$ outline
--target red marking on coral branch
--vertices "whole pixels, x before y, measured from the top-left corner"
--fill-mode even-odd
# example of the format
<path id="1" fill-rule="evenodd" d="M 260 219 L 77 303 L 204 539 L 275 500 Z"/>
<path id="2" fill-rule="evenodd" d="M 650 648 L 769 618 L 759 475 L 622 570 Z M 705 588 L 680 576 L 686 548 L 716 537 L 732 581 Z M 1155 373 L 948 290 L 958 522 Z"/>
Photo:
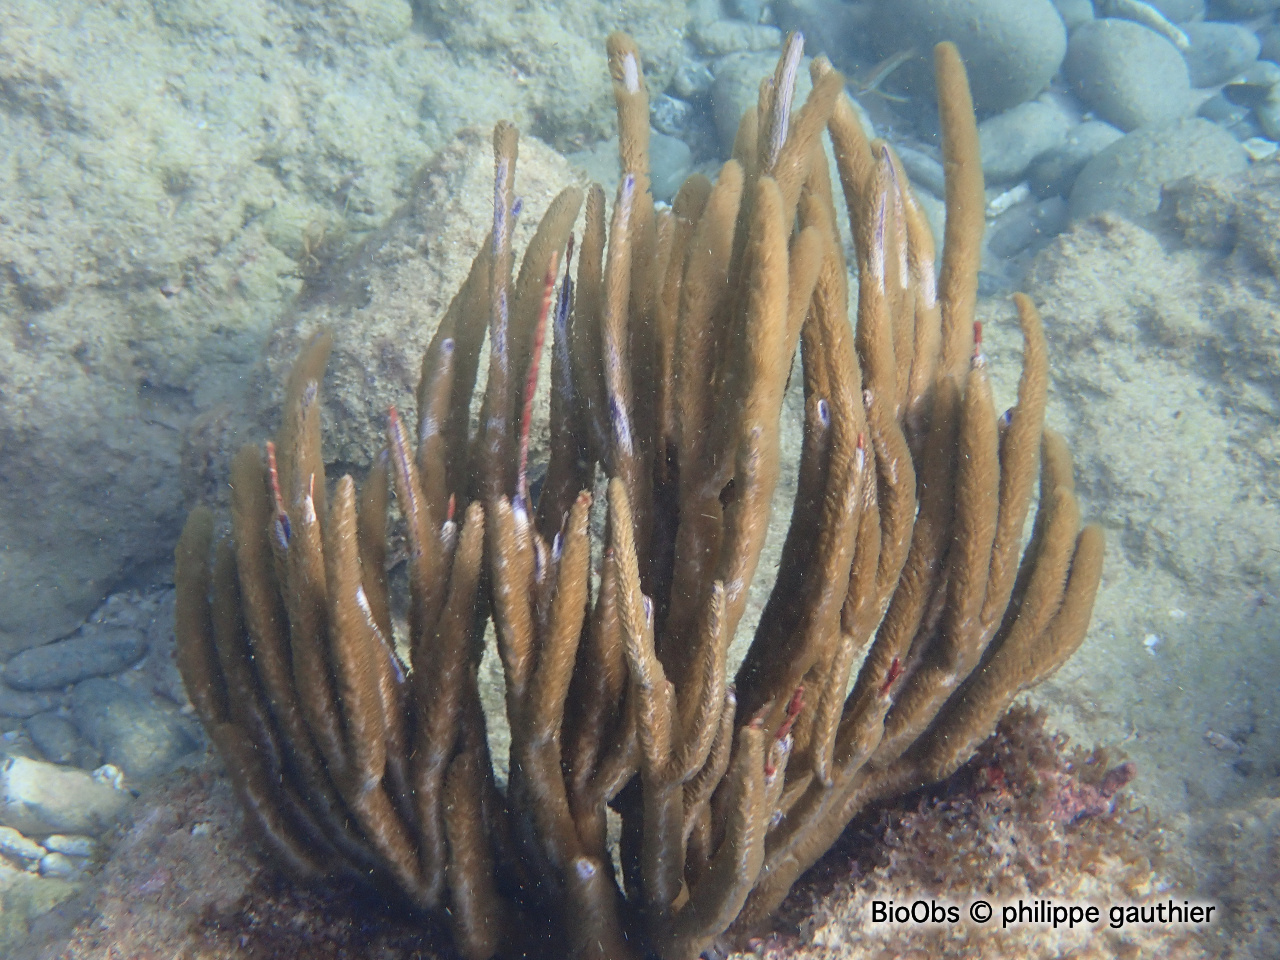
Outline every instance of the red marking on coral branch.
<path id="1" fill-rule="evenodd" d="M 543 297 L 535 330 L 533 346 L 525 388 L 521 422 L 519 468 L 517 491 L 528 504 L 529 498 L 527 475 L 528 448 L 534 397 L 536 388 L 540 357 L 544 341 L 546 321 L 553 301 L 558 267 L 558 253 L 553 251 L 544 279 Z"/>
<path id="2" fill-rule="evenodd" d="M 278 514 L 284 512 L 283 501 L 281 494 L 278 474 L 275 444 L 271 441 L 267 441 L 265 445 L 267 458 L 269 482 L 275 510 Z"/>
<path id="3" fill-rule="evenodd" d="M 785 757 L 791 748 L 785 744 L 804 705 L 804 685 L 798 685 L 788 703 L 784 719 L 777 732 L 774 739 L 774 747 L 767 756 L 763 771 L 767 778 L 771 778 L 778 772 L 774 757 L 781 756 Z"/>
<path id="4" fill-rule="evenodd" d="M 456 504 L 456 494 L 450 494 L 449 500 L 447 505 L 446 522 L 452 521 L 455 514 Z"/>
<path id="5" fill-rule="evenodd" d="M 798 717 L 804 706 L 804 684 L 797 686 L 788 704 L 785 717 L 776 735 L 776 740 L 782 740 L 790 734 Z"/>
<path id="6" fill-rule="evenodd" d="M 273 502 L 272 530 L 277 546 L 282 550 L 287 550 L 291 534 L 290 518 L 284 508 L 279 482 L 275 446 L 273 442 L 267 441 L 265 445 L 267 458 L 269 483 Z"/>
<path id="7" fill-rule="evenodd" d="M 900 677 L 903 669 L 900 658 L 895 656 L 892 661 L 885 680 L 880 688 L 879 695 L 882 697 L 886 696 L 894 682 Z"/>

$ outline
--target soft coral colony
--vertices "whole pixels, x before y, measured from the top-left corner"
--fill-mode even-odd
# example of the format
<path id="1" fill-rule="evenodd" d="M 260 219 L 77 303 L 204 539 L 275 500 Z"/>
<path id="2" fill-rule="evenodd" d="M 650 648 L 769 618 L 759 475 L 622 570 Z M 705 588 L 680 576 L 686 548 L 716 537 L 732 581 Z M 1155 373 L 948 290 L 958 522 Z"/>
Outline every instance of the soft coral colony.
<path id="1" fill-rule="evenodd" d="M 600 187 L 588 190 L 575 280 L 555 284 L 584 195 L 570 187 L 551 204 L 513 277 L 517 132 L 497 127 L 494 226 L 424 356 L 415 424 L 391 412 L 387 450 L 358 490 L 350 475 L 328 485 L 321 456 L 319 391 L 329 340 L 317 336 L 294 364 L 278 438 L 240 451 L 232 468 L 232 538 L 214 541 L 211 513 L 194 511 L 177 550 L 179 660 L 188 691 L 271 859 L 301 879 L 348 881 L 446 918 L 463 955 L 687 959 L 756 930 L 860 809 L 947 776 L 970 756 L 1019 693 L 1054 671 L 1083 640 L 1100 576 L 1102 534 L 1080 524 L 1066 445 L 1043 425 L 1047 379 L 1046 340 L 1031 302 L 1017 298 L 1025 348 L 1016 406 L 997 416 L 974 317 L 984 194 L 966 73 L 952 45 L 935 50 L 947 177 L 945 248 L 937 281 L 932 236 L 890 147 L 864 137 L 838 73 L 818 58 L 807 103 L 790 111 L 802 42 L 793 35 L 717 179 L 690 177 L 668 210 L 656 208 L 648 188 L 648 100 L 637 48 L 618 33 L 607 44 L 619 116 L 623 174 L 610 215 Z M 782 400 L 798 345 L 806 404 L 796 497 L 777 578 L 743 663 L 730 683 L 726 658 L 758 566 L 779 471 Z M 501 787 L 492 767 L 476 675 L 490 621 L 505 677 L 511 772 Z M 388 507 L 392 489 L 409 549 L 408 663 L 396 654 L 387 584 Z M 526 463 L 533 392 L 544 334 L 550 337 L 550 459 L 535 497 Z M 822 137 L 833 145 L 857 257 L 856 323 L 848 323 L 848 275 Z M 491 350 L 479 419 L 470 413 L 486 331 Z M 606 522 L 591 523 L 596 473 L 608 478 Z M 608 839 L 608 810 L 621 819 L 617 872 Z M 1021 537 L 1039 474 L 1038 509 L 1029 543 Z"/>

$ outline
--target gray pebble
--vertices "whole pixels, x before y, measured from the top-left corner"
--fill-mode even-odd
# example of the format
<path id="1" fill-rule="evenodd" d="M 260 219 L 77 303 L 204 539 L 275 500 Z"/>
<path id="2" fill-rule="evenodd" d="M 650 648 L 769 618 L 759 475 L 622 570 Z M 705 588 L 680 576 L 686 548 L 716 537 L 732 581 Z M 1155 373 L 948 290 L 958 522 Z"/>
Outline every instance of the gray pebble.
<path id="1" fill-rule="evenodd" d="M 1241 171 L 1248 165 L 1244 151 L 1232 136 L 1217 125 L 1201 118 L 1184 118 L 1162 126 L 1145 128 L 1130 134 L 1098 153 L 1081 172 L 1070 195 L 1071 218 L 1077 220 L 1102 211 L 1114 211 L 1141 223 L 1158 209 L 1163 185 L 1190 175 L 1223 176 Z"/>
<path id="2" fill-rule="evenodd" d="M 0 823 L 14 828 L 28 835 L 44 836 L 53 832 L 96 836 L 115 822 L 132 801 L 131 794 L 85 771 L 22 757 L 9 756 L 0 761 Z"/>
<path id="3" fill-rule="evenodd" d="M 1205 0 L 1145 0 L 1153 7 L 1169 20 L 1175 23 L 1185 23 L 1203 18 L 1205 11 Z"/>
<path id="4" fill-rule="evenodd" d="M 1251 160 L 1257 162 L 1271 158 L 1280 152 L 1280 146 L 1277 142 L 1260 137 L 1253 137 L 1242 141 L 1242 146 Z"/>
<path id="5" fill-rule="evenodd" d="M 88 741 L 101 751 L 107 763 L 118 766 L 130 780 L 145 780 L 168 771 L 180 758 L 197 748 L 198 743 L 173 715 L 151 701 L 139 697 L 118 683 L 103 679 L 89 679 L 78 684 L 72 692 L 72 708 L 75 724 Z"/>
<path id="6" fill-rule="evenodd" d="M 1026 250 L 1038 248 L 1060 232 L 1066 226 L 1068 218 L 1067 201 L 1061 197 L 1051 197 L 1045 200 L 1019 204 L 1002 214 L 992 226 L 988 246 L 990 252 L 998 257 L 1011 258 Z"/>
<path id="7" fill-rule="evenodd" d="M 799 30 L 807 39 L 806 49 L 811 53 L 824 52 L 838 59 L 845 56 L 861 61 L 872 56 L 869 46 L 870 40 L 866 26 L 871 3 L 851 3 L 846 0 L 773 0 L 771 6 L 774 22 L 784 31 Z"/>
<path id="8" fill-rule="evenodd" d="M 980 114 L 995 114 L 1039 95 L 1059 69 L 1066 47 L 1066 29 L 1051 0 L 882 0 L 874 6 L 871 24 L 873 41 L 881 57 L 912 48 L 926 52 L 941 40 L 955 41 L 967 66 L 975 105 Z M 932 97 L 933 57 L 926 55 L 909 61 L 891 78 L 895 86 L 900 80 L 911 94 Z"/>
<path id="9" fill-rule="evenodd" d="M 704 55 L 716 57 L 740 52 L 761 51 L 779 51 L 783 38 L 782 33 L 777 27 L 743 22 L 739 20 L 717 20 L 707 24 L 695 25 L 692 32 L 695 43 Z"/>
<path id="10" fill-rule="evenodd" d="M 1260 58 L 1270 62 L 1280 62 L 1280 24 L 1273 24 L 1262 28 L 1258 32 L 1260 43 Z"/>
<path id="11" fill-rule="evenodd" d="M 1233 103 L 1224 96 L 1221 91 L 1203 101 L 1197 111 L 1197 115 L 1224 126 L 1229 126 L 1247 117 L 1249 112 L 1247 107 Z"/>
<path id="12" fill-rule="evenodd" d="M 1214 0 L 1213 7 L 1214 14 L 1229 19 L 1237 18 L 1242 19 L 1262 16 L 1280 8 L 1280 0 Z"/>
<path id="13" fill-rule="evenodd" d="M 1095 16 L 1092 0 L 1054 0 L 1054 4 L 1068 32 L 1073 30 L 1082 24 L 1092 20 Z"/>
<path id="14" fill-rule="evenodd" d="M 24 725 L 33 742 L 48 761 L 92 770 L 102 763 L 102 754 L 83 738 L 76 727 L 69 719 L 54 712 L 48 712 L 29 717 Z"/>
<path id="15" fill-rule="evenodd" d="M 679 139 L 656 131 L 650 134 L 649 152 L 651 169 L 651 189 L 655 200 L 669 203 L 692 170 L 692 153 L 688 145 Z"/>
<path id="16" fill-rule="evenodd" d="M 39 862 L 39 871 L 41 876 L 69 880 L 74 880 L 79 878 L 83 871 L 83 863 L 58 852 L 53 852 L 45 855 Z"/>
<path id="17" fill-rule="evenodd" d="M 52 834 L 45 838 L 42 845 L 48 851 L 61 853 L 71 857 L 87 858 L 92 856 L 96 853 L 98 846 L 97 842 L 91 837 L 82 835 Z"/>
<path id="18" fill-rule="evenodd" d="M 1060 146 L 1037 159 L 1028 172 L 1028 180 L 1035 196 L 1042 199 L 1054 195 L 1064 196 L 1068 195 L 1080 171 L 1090 159 L 1103 149 L 1118 140 L 1124 135 L 1122 131 L 1102 121 L 1092 120 L 1077 125 L 1070 130 Z"/>
<path id="19" fill-rule="evenodd" d="M 136 662 L 145 654 L 147 645 L 145 635 L 137 629 L 94 624 L 89 624 L 76 636 L 22 652 L 11 659 L 5 667 L 4 681 L 17 690 L 41 690 L 58 689 L 90 677 L 102 676 L 118 672 Z"/>
<path id="20" fill-rule="evenodd" d="M 1255 108 L 1254 113 L 1263 134 L 1270 140 L 1280 140 L 1280 98 L 1272 98 Z"/>
<path id="21" fill-rule="evenodd" d="M 768 0 L 730 0 L 729 9 L 736 18 L 751 23 L 761 23 L 764 16 L 769 6 Z"/>
<path id="22" fill-rule="evenodd" d="M 913 186 L 927 190 L 937 197 L 945 197 L 945 172 L 941 162 L 925 152 L 906 146 L 897 146 L 896 151 Z"/>
<path id="23" fill-rule="evenodd" d="M 978 129 L 981 146 L 981 159 L 983 171 L 988 183 L 1018 180 L 1036 158 L 1060 146 L 1064 141 L 1070 126 L 1070 120 L 1055 104 L 1038 101 L 1028 101 L 982 122 Z"/>
<path id="24" fill-rule="evenodd" d="M 1108 18 L 1085 24 L 1072 34 L 1064 64 L 1064 72 L 1083 100 L 1104 119 L 1125 131 L 1148 125 L 1165 123 L 1187 113 L 1190 108 L 1190 81 L 1186 61 L 1176 47 L 1163 37 L 1134 22 Z"/>
<path id="25" fill-rule="evenodd" d="M 1247 65 L 1240 73 L 1241 82 L 1260 87 L 1274 88 L 1280 85 L 1280 65 L 1271 61 L 1260 61 Z"/>
<path id="26" fill-rule="evenodd" d="M 1192 44 L 1184 53 L 1192 85 L 1198 88 L 1214 86 L 1226 82 L 1258 58 L 1261 47 L 1259 39 L 1251 30 L 1237 24 L 1212 22 L 1187 24 L 1183 30 Z"/>
<path id="27" fill-rule="evenodd" d="M 23 718 L 55 708 L 61 701 L 62 697 L 57 693 L 17 691 L 0 681 L 0 716 Z"/>

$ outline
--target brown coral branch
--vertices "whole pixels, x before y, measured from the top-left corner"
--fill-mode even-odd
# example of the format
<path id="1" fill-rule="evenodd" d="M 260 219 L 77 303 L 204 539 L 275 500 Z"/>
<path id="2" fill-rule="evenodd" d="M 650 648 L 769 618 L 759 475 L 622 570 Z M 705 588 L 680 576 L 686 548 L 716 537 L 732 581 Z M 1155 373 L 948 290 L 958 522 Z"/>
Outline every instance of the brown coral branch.
<path id="1" fill-rule="evenodd" d="M 1029 299 L 1016 299 L 1025 345 L 1016 407 L 998 419 L 973 317 L 983 213 L 980 157 L 967 80 L 954 46 L 936 49 L 949 210 L 938 285 L 932 236 L 892 148 L 866 138 L 831 64 L 815 60 L 811 96 L 791 111 L 803 39 L 794 34 L 715 183 L 695 176 L 661 212 L 648 192 L 648 91 L 635 42 L 615 33 L 608 44 L 624 171 L 611 213 L 599 186 L 587 191 L 577 281 L 553 290 L 583 195 L 571 188 L 552 201 L 516 273 L 512 244 L 518 135 L 508 123 L 495 130 L 494 227 L 424 355 L 415 420 L 389 414 L 387 446 L 359 493 L 348 475 L 328 489 L 320 444 L 319 388 L 331 341 L 323 332 L 307 345 L 288 381 L 282 429 L 272 445 L 240 451 L 232 471 L 233 544 L 214 545 L 210 514 L 193 512 L 177 552 L 179 667 L 262 844 L 296 877 L 362 883 L 409 906 L 446 913 L 464 956 L 690 959 L 754 930 L 861 809 L 950 774 L 987 738 L 1016 695 L 1054 671 L 1082 642 L 1100 578 L 1103 536 L 1081 523 L 1066 445 L 1044 425 L 1049 366 L 1043 328 Z M 778 575 L 733 684 L 727 655 L 756 577 L 781 467 L 780 419 L 798 347 L 804 397 L 803 438 L 793 507 Z M 490 622 L 504 677 L 511 742 L 506 784 L 496 782 L 477 675 Z M 551 456 L 540 498 L 525 469 L 544 327 L 551 327 Z M 408 545 L 408 635 L 395 638 L 388 573 L 389 489 Z M 848 325 L 850 281 L 821 134 L 832 141 L 858 267 L 855 326 Z M 470 412 L 486 330 L 490 362 L 478 425 Z M 609 478 L 603 536 L 590 515 L 598 468 Z M 1029 543 L 1022 538 L 1038 469 L 1040 502 Z M 619 875 L 608 842 L 611 817 L 620 819 Z"/>

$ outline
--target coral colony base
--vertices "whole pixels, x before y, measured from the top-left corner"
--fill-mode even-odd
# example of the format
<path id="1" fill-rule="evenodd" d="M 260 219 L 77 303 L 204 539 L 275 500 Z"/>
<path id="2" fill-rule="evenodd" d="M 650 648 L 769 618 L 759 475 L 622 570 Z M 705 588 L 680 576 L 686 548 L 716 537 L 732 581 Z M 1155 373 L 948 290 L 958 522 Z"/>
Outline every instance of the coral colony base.
<path id="1" fill-rule="evenodd" d="M 890 148 L 863 136 L 838 72 L 816 59 L 808 102 L 790 112 L 803 41 L 793 34 L 716 181 L 690 177 L 668 210 L 656 208 L 648 191 L 648 97 L 635 43 L 616 33 L 607 46 L 619 116 L 623 175 L 610 216 L 600 187 L 589 189 L 575 283 L 567 270 L 582 193 L 570 187 L 551 204 L 513 279 L 517 131 L 505 123 L 495 130 L 494 227 L 424 356 L 415 421 L 390 411 L 387 449 L 358 490 L 350 475 L 328 484 L 321 456 L 318 392 L 330 342 L 319 334 L 296 360 L 276 441 L 242 449 L 232 467 L 232 537 L 214 542 L 211 512 L 194 511 L 177 550 L 179 660 L 187 688 L 271 860 L 299 879 L 354 884 L 447 920 L 463 955 L 688 959 L 754 932 L 861 809 L 947 777 L 975 753 L 1017 694 L 1052 673 L 1083 640 L 1103 562 L 1100 530 L 1081 526 L 1065 444 L 1044 426 L 1047 348 L 1033 304 L 1017 299 L 1026 348 L 1016 407 L 995 413 L 974 312 L 984 198 L 977 137 L 966 74 L 953 45 L 935 50 L 947 177 L 946 245 L 936 286 L 932 236 Z M 733 683 L 725 662 L 759 559 L 778 473 L 781 399 L 799 345 L 806 413 L 796 499 L 776 584 Z M 505 786 L 494 778 L 476 676 L 490 620 L 505 675 L 511 758 Z M 409 662 L 395 653 L 386 574 L 390 490 L 409 549 Z M 551 327 L 550 461 L 535 496 L 527 456 L 533 393 L 546 327 Z M 856 325 L 848 324 L 848 274 L 821 137 L 828 130 L 858 257 Z M 469 412 L 486 329 L 490 361 L 477 425 Z M 621 822 L 617 873 L 606 830 L 611 810 Z M 1038 510 L 1029 544 L 1021 541 L 1038 473 Z M 607 520 L 592 522 L 592 500 L 607 499 Z"/>

